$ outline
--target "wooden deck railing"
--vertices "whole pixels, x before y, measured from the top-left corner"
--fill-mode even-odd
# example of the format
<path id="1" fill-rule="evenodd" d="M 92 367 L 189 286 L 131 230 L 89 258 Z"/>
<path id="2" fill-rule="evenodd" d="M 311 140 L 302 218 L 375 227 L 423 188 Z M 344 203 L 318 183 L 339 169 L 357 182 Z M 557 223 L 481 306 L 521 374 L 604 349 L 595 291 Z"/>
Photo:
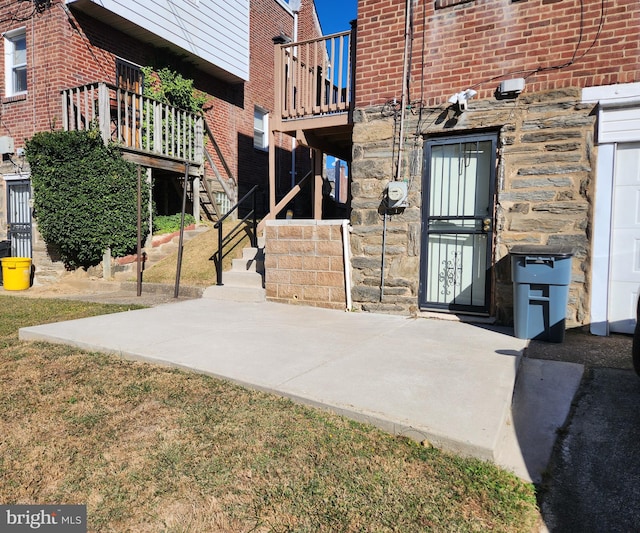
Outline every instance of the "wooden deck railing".
<path id="1" fill-rule="evenodd" d="M 76 130 L 89 129 L 93 123 L 98 127 L 105 142 L 112 141 L 117 142 L 125 149 L 137 152 L 186 161 L 194 165 L 201 165 L 203 161 L 203 117 L 103 82 L 97 82 L 62 91 L 63 123 L 64 130 Z"/>
<path id="2" fill-rule="evenodd" d="M 353 74 L 352 69 L 352 49 L 355 45 L 353 31 L 346 31 L 316 39 L 292 43 L 279 44 L 275 46 L 276 118 L 284 121 L 301 118 L 308 118 L 330 114 L 347 112 L 351 107 Z"/>

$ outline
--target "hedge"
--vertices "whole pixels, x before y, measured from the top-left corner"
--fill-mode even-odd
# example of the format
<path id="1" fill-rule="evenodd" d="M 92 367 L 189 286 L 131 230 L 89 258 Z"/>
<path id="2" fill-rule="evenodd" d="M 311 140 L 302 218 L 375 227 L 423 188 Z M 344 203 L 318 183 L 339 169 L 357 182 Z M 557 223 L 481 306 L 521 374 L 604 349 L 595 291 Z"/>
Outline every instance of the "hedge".
<path id="1" fill-rule="evenodd" d="M 98 131 L 92 129 L 87 131 L 51 132 L 36 133 L 26 144 L 26 154 L 31 170 L 31 177 L 34 196 L 34 214 L 41 235 L 46 242 L 57 247 L 64 262 L 69 268 L 88 267 L 99 263 L 106 248 L 110 248 L 113 256 L 122 256 L 134 252 L 137 245 L 137 173 L 135 165 L 124 160 L 118 148 L 112 144 L 105 146 Z M 146 180 L 142 180 L 142 206 L 149 205 L 149 188 Z M 148 217 L 143 217 L 142 235 L 148 234 Z"/>

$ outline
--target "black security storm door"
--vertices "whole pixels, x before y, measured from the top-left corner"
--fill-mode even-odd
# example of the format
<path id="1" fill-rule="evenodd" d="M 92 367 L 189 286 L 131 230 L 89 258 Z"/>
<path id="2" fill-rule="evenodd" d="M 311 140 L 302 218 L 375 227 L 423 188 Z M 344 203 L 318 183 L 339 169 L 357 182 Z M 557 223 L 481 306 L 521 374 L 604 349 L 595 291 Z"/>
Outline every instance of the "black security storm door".
<path id="1" fill-rule="evenodd" d="M 420 308 L 479 314 L 488 314 L 490 309 L 491 281 L 490 270 L 493 238 L 494 200 L 497 137 L 491 133 L 471 136 L 441 138 L 425 141 L 422 217 L 422 237 L 419 300 Z"/>

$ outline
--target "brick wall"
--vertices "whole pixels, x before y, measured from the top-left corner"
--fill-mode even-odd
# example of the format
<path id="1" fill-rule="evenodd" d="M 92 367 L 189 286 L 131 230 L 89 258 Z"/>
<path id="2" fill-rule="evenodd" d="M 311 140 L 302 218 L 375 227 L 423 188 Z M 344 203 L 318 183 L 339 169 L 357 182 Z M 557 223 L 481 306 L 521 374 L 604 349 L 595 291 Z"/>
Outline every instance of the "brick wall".
<path id="1" fill-rule="evenodd" d="M 432 106 L 445 103 L 451 94 L 473 86 L 478 91 L 478 98 L 491 97 L 501 78 L 526 77 L 528 92 L 564 88 L 626 83 L 640 80 L 640 4 L 635 0 L 569 2 L 558 0 L 475 0 L 464 2 L 448 1 L 414 3 L 410 100 L 423 100 L 425 105 Z M 401 96 L 406 1 L 402 0 L 360 0 L 358 6 L 358 23 L 356 81 L 356 106 L 361 107 L 379 104 Z M 582 35 L 580 29 L 580 5 L 584 6 Z M 545 69 L 571 63 L 575 51 L 575 62 L 564 68 Z M 600 29 L 602 5 L 605 9 Z"/>
<path id="2" fill-rule="evenodd" d="M 0 0 L 0 13 L 28 19 L 23 22 L 12 22 L 9 16 L 1 16 L 0 31 L 4 32 L 22 27 L 26 27 L 27 49 L 27 95 L 1 100 L 0 135 L 14 136 L 16 147 L 24 147 L 24 141 L 37 132 L 62 128 L 60 90 L 97 81 L 115 82 L 115 64 L 118 57 L 139 65 L 165 66 L 164 62 L 169 61 L 171 68 L 194 80 L 195 87 L 210 96 L 205 108 L 207 121 L 220 147 L 226 162 L 239 183 L 241 193 L 260 183 L 267 192 L 268 153 L 253 148 L 254 104 L 271 112 L 274 101 L 273 71 L 274 55 L 272 38 L 281 33 L 293 35 L 293 16 L 277 0 L 252 0 L 250 15 L 250 78 L 246 83 L 232 84 L 196 69 L 189 63 L 130 37 L 70 7 L 68 14 L 56 4 L 29 19 L 33 3 Z M 316 37 L 318 33 L 313 2 L 305 0 L 301 9 L 299 35 L 301 39 Z M 286 155 L 291 147 L 290 138 L 280 135 L 275 141 L 280 153 L 279 166 L 282 175 L 290 176 L 291 157 Z M 305 168 L 310 166 L 309 153 L 301 149 L 297 160 Z M 0 78 L 0 92 L 4 95 L 4 70 Z M 216 160 L 215 154 L 210 143 L 207 148 Z M 269 205 L 266 196 L 263 205 Z"/>
<path id="3" fill-rule="evenodd" d="M 267 299 L 276 302 L 307 305 L 341 310 L 346 308 L 342 225 L 340 221 L 286 220 L 277 220 L 266 222 L 265 259 L 266 284 Z"/>

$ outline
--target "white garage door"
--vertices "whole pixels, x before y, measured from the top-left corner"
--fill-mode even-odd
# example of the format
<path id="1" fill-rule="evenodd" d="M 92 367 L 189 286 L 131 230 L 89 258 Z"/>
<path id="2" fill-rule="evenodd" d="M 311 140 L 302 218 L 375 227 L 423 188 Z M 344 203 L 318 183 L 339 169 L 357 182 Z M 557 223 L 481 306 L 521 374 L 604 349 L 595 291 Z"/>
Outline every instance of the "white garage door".
<path id="1" fill-rule="evenodd" d="M 613 208 L 612 215 L 612 229 L 609 313 L 610 332 L 633 333 L 636 315 L 636 305 L 640 288 L 640 143 L 625 143 L 617 145 L 615 162 Z"/>

